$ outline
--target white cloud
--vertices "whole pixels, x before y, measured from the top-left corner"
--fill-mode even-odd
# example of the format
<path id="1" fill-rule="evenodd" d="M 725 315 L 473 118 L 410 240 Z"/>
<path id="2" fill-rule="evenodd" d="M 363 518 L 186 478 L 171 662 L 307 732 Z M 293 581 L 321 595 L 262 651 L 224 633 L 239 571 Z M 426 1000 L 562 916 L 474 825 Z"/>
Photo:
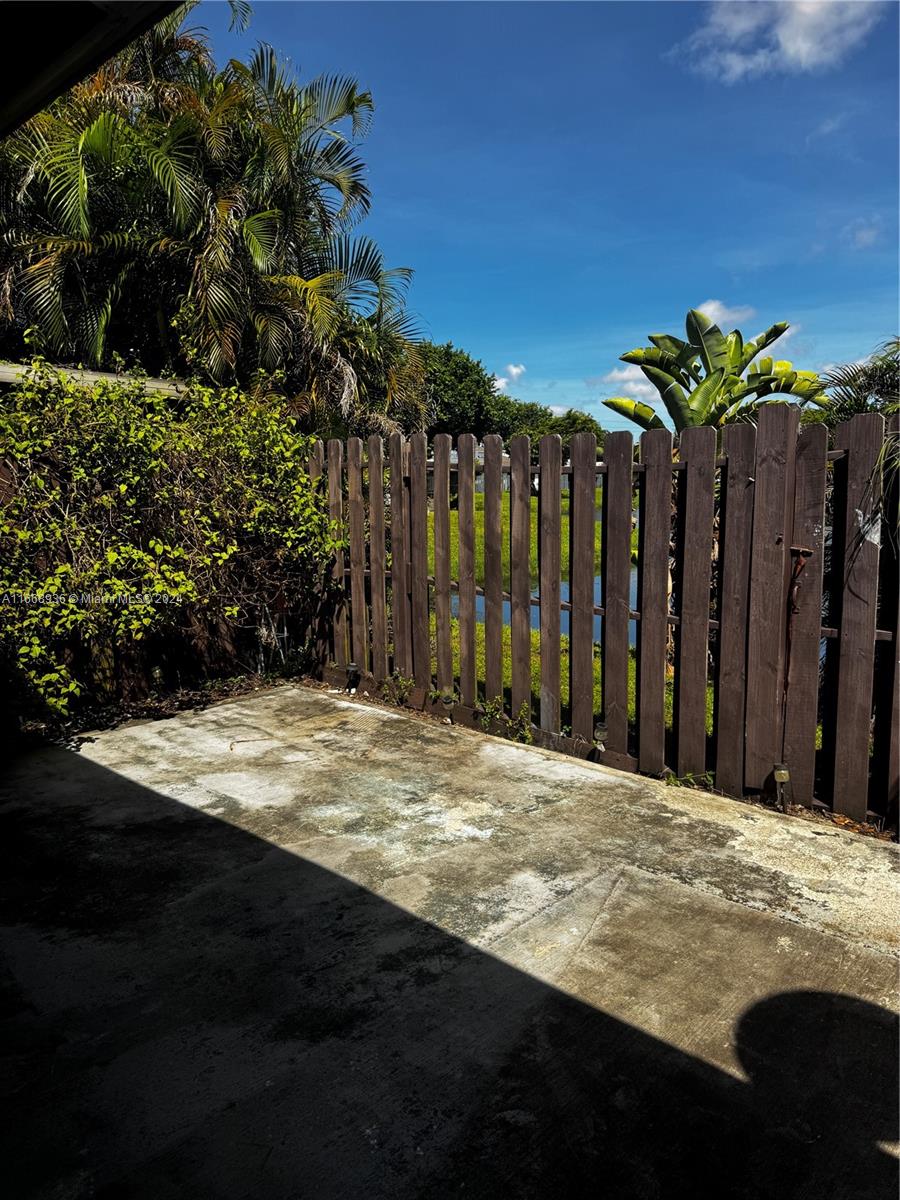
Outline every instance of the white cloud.
<path id="1" fill-rule="evenodd" d="M 493 386 L 495 391 L 504 391 L 510 383 L 515 384 L 521 376 L 526 372 L 526 368 L 524 364 L 514 364 L 510 363 L 504 369 L 504 374 L 499 376 L 495 375 L 493 378 Z"/>
<path id="2" fill-rule="evenodd" d="M 620 368 L 615 368 L 603 376 L 591 380 L 589 384 L 598 384 L 603 387 L 607 396 L 621 396 L 651 404 L 658 399 L 658 392 L 654 385 L 649 382 L 638 365 L 630 364 Z"/>
<path id="3" fill-rule="evenodd" d="M 881 221 L 877 218 L 858 218 L 846 225 L 842 232 L 843 239 L 854 250 L 868 249 L 878 241 L 881 233 Z"/>
<path id="4" fill-rule="evenodd" d="M 723 329 L 727 325 L 733 327 L 755 316 L 756 310 L 750 306 L 739 306 L 729 307 L 719 299 L 709 299 L 696 307 Z"/>
<path id="5" fill-rule="evenodd" d="M 551 405 L 550 408 L 551 413 L 556 416 L 564 416 L 569 410 L 570 406 L 560 405 Z"/>
<path id="6" fill-rule="evenodd" d="M 807 136 L 806 141 L 807 145 L 817 140 L 828 137 L 837 132 L 847 124 L 848 113 L 842 112 L 823 119 Z"/>
<path id="7" fill-rule="evenodd" d="M 808 73 L 836 66 L 863 42 L 880 19 L 887 5 L 879 0 L 716 0 L 708 9 L 705 23 L 671 52 L 672 58 L 685 59 L 696 73 L 730 84 L 767 74 Z"/>

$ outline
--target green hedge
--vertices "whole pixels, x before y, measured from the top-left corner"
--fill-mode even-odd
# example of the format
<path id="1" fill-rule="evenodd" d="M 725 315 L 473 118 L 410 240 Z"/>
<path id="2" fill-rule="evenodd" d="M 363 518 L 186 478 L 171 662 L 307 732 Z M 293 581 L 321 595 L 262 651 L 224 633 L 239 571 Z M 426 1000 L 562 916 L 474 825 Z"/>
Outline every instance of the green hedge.
<path id="1" fill-rule="evenodd" d="M 30 706 L 63 714 L 89 702 L 119 700 L 138 692 L 186 684 L 214 670 L 259 670 L 302 651 L 316 584 L 333 544 L 324 505 L 307 474 L 311 438 L 299 432 L 282 399 L 196 387 L 175 400 L 145 391 L 138 378 L 85 387 L 38 362 L 21 383 L 0 396 L 0 644 L 5 670 Z"/>

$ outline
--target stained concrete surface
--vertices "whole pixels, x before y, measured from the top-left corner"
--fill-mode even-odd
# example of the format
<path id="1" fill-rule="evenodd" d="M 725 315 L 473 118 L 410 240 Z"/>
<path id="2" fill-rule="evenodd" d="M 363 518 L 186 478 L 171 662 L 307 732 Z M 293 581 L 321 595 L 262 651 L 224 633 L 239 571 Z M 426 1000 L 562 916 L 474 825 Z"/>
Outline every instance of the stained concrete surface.
<path id="1" fill-rule="evenodd" d="M 289 686 L 165 720 L 105 731 L 76 753 L 46 748 L 18 759 L 0 787 L 3 862 L 5 1194 L 42 1200 L 195 1197 L 199 1200 L 462 1197 L 894 1197 L 896 1190 L 896 848 L 831 829 L 352 702 Z"/>

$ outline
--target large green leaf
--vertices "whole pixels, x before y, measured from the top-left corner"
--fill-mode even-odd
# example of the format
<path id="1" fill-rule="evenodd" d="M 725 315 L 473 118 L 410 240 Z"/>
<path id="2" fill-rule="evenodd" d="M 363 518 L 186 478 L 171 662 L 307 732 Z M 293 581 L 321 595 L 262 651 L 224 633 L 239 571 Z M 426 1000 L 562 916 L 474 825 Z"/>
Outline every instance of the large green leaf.
<path id="1" fill-rule="evenodd" d="M 620 356 L 620 361 L 641 366 L 654 366 L 666 372 L 686 388 L 690 387 L 692 378 L 672 354 L 655 347 L 636 348 Z"/>
<path id="2" fill-rule="evenodd" d="M 703 380 L 691 393 L 688 399 L 693 418 L 692 424 L 706 424 L 709 411 L 715 403 L 721 393 L 721 385 L 725 374 L 721 368 L 714 371 Z"/>
<path id="3" fill-rule="evenodd" d="M 693 346 L 697 348 L 704 366 L 708 373 L 720 368 L 724 370 L 729 367 L 728 350 L 726 340 L 718 326 L 700 310 L 689 310 L 686 320 L 686 331 L 688 339 Z"/>
<path id="4" fill-rule="evenodd" d="M 746 343 L 743 349 L 739 366 L 741 371 L 745 370 L 753 360 L 760 353 L 785 333 L 790 326 L 788 322 L 778 322 L 752 340 Z"/>
<path id="5" fill-rule="evenodd" d="M 678 382 L 668 373 L 652 366 L 641 366 L 643 373 L 656 387 L 667 410 L 674 423 L 677 431 L 693 424 L 692 414 L 688 395 Z"/>
<path id="6" fill-rule="evenodd" d="M 604 406 L 634 422 L 646 430 L 666 427 L 651 407 L 641 402 L 622 397 L 617 397 L 604 400 Z"/>

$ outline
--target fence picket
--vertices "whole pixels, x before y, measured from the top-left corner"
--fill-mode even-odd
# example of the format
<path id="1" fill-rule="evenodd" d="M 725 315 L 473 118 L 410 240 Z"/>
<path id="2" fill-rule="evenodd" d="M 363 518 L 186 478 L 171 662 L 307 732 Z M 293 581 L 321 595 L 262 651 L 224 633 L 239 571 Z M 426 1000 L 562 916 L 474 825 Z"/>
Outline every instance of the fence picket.
<path id="1" fill-rule="evenodd" d="M 458 540 L 459 582 L 460 700 L 465 707 L 471 708 L 475 706 L 477 691 L 476 667 L 475 572 L 474 477 L 474 456 L 475 440 L 472 434 L 459 435 L 457 446 L 458 460 L 458 505 L 459 535 Z"/>
<path id="2" fill-rule="evenodd" d="M 571 442 L 570 529 L 570 697 L 572 735 L 574 739 L 592 744 L 594 740 L 593 670 L 594 540 L 596 497 L 596 436 L 590 433 L 576 433 Z"/>
<path id="3" fill-rule="evenodd" d="M 365 575 L 366 569 L 365 514 L 363 496 L 362 467 L 362 441 L 357 437 L 352 437 L 347 442 L 347 470 L 348 516 L 350 551 L 351 629 L 351 645 L 354 663 L 361 672 L 368 671 L 368 622 Z"/>
<path id="4" fill-rule="evenodd" d="M 782 750 L 782 709 L 785 651 L 785 623 L 789 566 L 789 541 L 793 515 L 794 464 L 799 410 L 784 404 L 764 404 L 759 411 L 756 445 L 755 483 L 747 648 L 747 680 L 745 722 L 745 789 L 761 792 L 770 780 L 775 762 L 780 761 Z"/>
<path id="5" fill-rule="evenodd" d="M 660 775 L 665 767 L 665 691 L 668 637 L 668 606 L 672 487 L 672 436 L 667 429 L 645 431 L 641 438 L 641 461 L 644 466 L 640 484 L 638 605 L 641 616 L 638 626 L 637 655 L 638 754 L 640 771 Z"/>
<path id="6" fill-rule="evenodd" d="M 837 695 L 834 752 L 834 806 L 855 819 L 864 821 L 868 807 L 869 745 L 872 704 L 879 559 L 878 535 L 873 529 L 873 515 L 880 497 L 879 456 L 884 439 L 884 418 L 878 413 L 858 415 L 837 430 L 836 445 L 847 450 L 845 517 L 842 563 L 838 580 L 841 586 L 840 633 L 837 667 Z"/>
<path id="7" fill-rule="evenodd" d="M 405 502 L 404 439 L 397 433 L 390 435 L 389 447 L 390 469 L 391 524 L 391 607 L 393 642 L 393 671 L 407 678 L 412 678 L 411 619 L 407 574 L 407 553 L 408 537 L 405 527 Z"/>
<path id="8" fill-rule="evenodd" d="M 790 766 L 794 802 L 808 806 L 812 805 L 815 779 L 820 647 L 826 477 L 827 429 L 817 423 L 801 430 L 797 445 L 792 543 L 792 583 L 788 598 L 788 632 L 784 710 L 784 748 L 780 759 Z M 807 558 L 800 550 L 812 552 Z"/>
<path id="9" fill-rule="evenodd" d="M 540 699 L 540 728 L 546 732 L 558 733 L 560 729 L 560 650 L 561 628 L 560 592 L 561 572 L 561 438 L 557 435 L 546 435 L 540 440 L 539 536 L 540 662 L 541 666 Z"/>
<path id="10" fill-rule="evenodd" d="M 451 572 L 450 551 L 450 462 L 451 437 L 446 434 L 437 434 L 434 439 L 434 495 L 433 499 L 434 517 L 434 546 L 435 574 L 434 597 L 436 649 L 436 674 L 437 688 L 446 695 L 453 691 L 453 678 L 450 579 Z"/>
<path id="11" fill-rule="evenodd" d="M 308 638 L 312 651 L 315 672 L 321 672 L 328 658 L 329 633 L 331 624 L 329 614 L 325 611 L 322 585 L 323 581 L 320 576 L 316 581 L 315 590 L 316 597 L 308 631 Z M 316 440 L 313 445 L 308 464 L 308 471 L 311 482 L 321 489 L 325 460 L 325 449 L 321 440 Z"/>
<path id="12" fill-rule="evenodd" d="M 628 754 L 629 602 L 631 554 L 633 438 L 627 431 L 608 433 L 604 446 L 605 475 L 603 486 L 602 528 L 602 556 L 603 608 L 601 647 L 602 710 L 606 728 L 604 747 L 615 754 Z"/>
<path id="13" fill-rule="evenodd" d="M 410 487 L 409 491 L 410 519 L 411 605 L 414 679 L 418 687 L 429 689 L 432 679 L 430 647 L 428 566 L 427 483 L 426 471 L 427 445 L 424 433 L 415 433 L 410 439 Z"/>
<path id="14" fill-rule="evenodd" d="M 368 475 L 370 590 L 372 639 L 371 648 L 371 669 L 376 681 L 382 682 L 388 675 L 386 589 L 384 498 L 384 464 L 382 439 L 375 434 L 368 438 Z"/>
<path id="15" fill-rule="evenodd" d="M 676 771 L 679 777 L 704 773 L 706 765 L 707 672 L 716 439 L 715 430 L 707 426 L 683 430 L 680 440 L 680 458 L 686 465 L 679 479 L 678 600 L 679 623 L 676 628 L 674 719 Z"/>
<path id="16" fill-rule="evenodd" d="M 726 458 L 721 481 L 721 504 L 718 543 L 719 551 L 718 630 L 715 694 L 715 780 L 717 789 L 736 797 L 743 795 L 746 681 L 747 629 L 753 526 L 754 480 L 756 450 L 756 429 L 751 423 L 740 423 L 723 429 L 723 448 Z"/>
<path id="17" fill-rule="evenodd" d="M 502 531 L 501 505 L 502 501 L 502 464 L 503 448 L 502 439 L 496 435 L 487 435 L 484 439 L 484 534 L 483 558 L 485 631 L 485 694 L 488 701 L 503 698 L 502 628 L 503 624 Z"/>
<path id="18" fill-rule="evenodd" d="M 332 567 L 332 578 L 335 592 L 333 618 L 333 650 L 335 662 L 341 667 L 347 667 L 348 660 L 346 607 L 344 599 L 346 592 L 345 557 L 342 545 L 336 550 Z M 330 439 L 328 443 L 328 478 L 329 516 L 335 527 L 337 537 L 342 543 L 344 536 L 343 497 L 343 446 L 340 440 Z"/>
<path id="19" fill-rule="evenodd" d="M 530 558 L 530 438 L 521 434 L 511 439 L 509 451 L 510 464 L 510 551 L 511 643 L 511 708 L 513 718 L 517 717 L 526 709 L 531 715 L 531 653 L 530 630 L 531 608 Z"/>
<path id="20" fill-rule="evenodd" d="M 900 796 L 900 543 L 900 416 L 893 416 L 888 423 L 885 459 L 883 466 L 883 511 L 881 560 L 880 567 L 881 597 L 879 625 L 892 634 L 892 641 L 877 646 L 875 713 L 873 733 L 873 806 L 889 819 L 896 815 Z"/>

